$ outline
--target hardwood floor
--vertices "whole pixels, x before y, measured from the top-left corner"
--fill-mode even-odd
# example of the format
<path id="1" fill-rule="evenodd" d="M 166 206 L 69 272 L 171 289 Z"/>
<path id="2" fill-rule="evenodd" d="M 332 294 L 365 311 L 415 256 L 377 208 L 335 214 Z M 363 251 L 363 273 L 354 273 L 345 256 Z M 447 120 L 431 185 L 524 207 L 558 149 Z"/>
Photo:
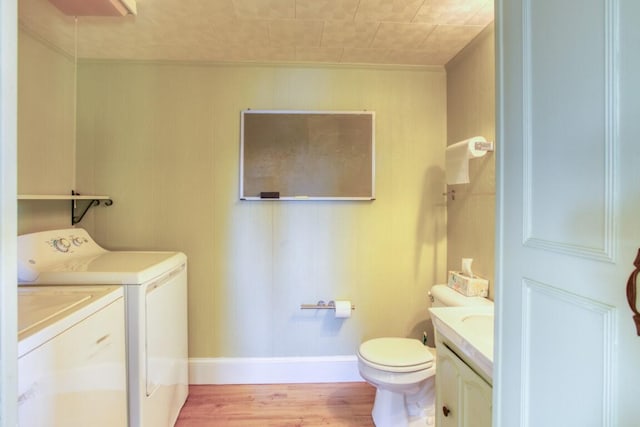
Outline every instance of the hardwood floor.
<path id="1" fill-rule="evenodd" d="M 255 385 L 190 385 L 190 394 L 177 420 L 176 427 L 214 427 L 218 426 L 233 427 L 267 427 L 322 426 L 373 427 L 371 412 L 375 394 L 375 388 L 364 382 L 352 383 Z"/>

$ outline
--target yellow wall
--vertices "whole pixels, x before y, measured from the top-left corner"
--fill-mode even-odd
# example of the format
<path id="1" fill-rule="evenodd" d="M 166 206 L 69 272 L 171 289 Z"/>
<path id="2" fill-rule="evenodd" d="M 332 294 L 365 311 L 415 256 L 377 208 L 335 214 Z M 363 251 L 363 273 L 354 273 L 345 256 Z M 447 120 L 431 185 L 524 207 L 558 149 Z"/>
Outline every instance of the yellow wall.
<path id="1" fill-rule="evenodd" d="M 66 193 L 73 188 L 84 193 L 110 194 L 116 203 L 108 208 L 93 208 L 81 224 L 109 249 L 178 249 L 189 255 L 190 301 L 190 349 L 192 357 L 324 355 L 353 354 L 360 340 L 380 335 L 419 336 L 426 327 L 426 294 L 431 284 L 445 281 L 446 269 L 458 268 L 460 257 L 474 256 L 476 272 L 493 280 L 494 155 L 471 161 L 472 184 L 456 187 L 457 199 L 448 203 L 448 231 L 444 198 L 444 145 L 477 134 L 494 138 L 493 31 L 491 27 L 447 66 L 447 77 L 443 69 L 373 68 L 93 62 L 80 62 L 78 139 L 75 157 L 73 142 L 73 60 L 20 31 L 19 193 Z M 375 110 L 377 114 L 377 200 L 373 202 L 239 202 L 238 197 L 239 111 L 246 108 L 282 109 Z M 69 202 L 23 202 L 19 203 L 19 228 L 21 233 L 69 226 Z M 301 312 L 298 304 L 348 297 L 358 306 L 351 319 L 337 322 L 325 313 Z"/>
<path id="2" fill-rule="evenodd" d="M 189 258 L 190 357 L 249 356 L 306 356 L 354 354 L 361 340 L 381 335 L 421 336 L 427 314 L 427 293 L 432 284 L 444 280 L 446 259 L 444 188 L 445 106 L 446 79 L 444 69 L 370 68 L 98 62 L 82 62 L 79 75 L 78 181 L 80 189 L 111 195 L 116 203 L 110 208 L 96 210 L 94 234 L 98 241 L 110 249 L 173 249 L 185 251 Z M 372 202 L 240 202 L 238 196 L 240 111 L 247 108 L 268 109 L 374 110 L 376 114 L 376 200 Z M 350 298 L 357 308 L 349 320 L 334 320 L 330 312 L 300 311 L 299 304 L 333 299 Z"/>
<path id="3" fill-rule="evenodd" d="M 495 154 L 489 153 L 483 157 L 469 161 L 470 184 L 448 186 L 455 191 L 455 200 L 449 199 L 447 203 L 447 240 L 448 244 L 447 265 L 448 270 L 460 270 L 461 258 L 474 258 L 473 267 L 474 272 L 490 280 L 490 298 L 493 298 L 495 210 Z M 447 140 L 449 145 L 476 135 L 484 136 L 488 141 L 495 141 L 495 104 L 494 27 L 492 23 L 469 45 L 446 66 L 447 76 Z"/>
<path id="4" fill-rule="evenodd" d="M 18 178 L 18 194 L 69 194 L 74 187 L 75 171 L 74 118 L 73 91 L 74 87 L 74 65 L 72 59 L 33 37 L 25 31 L 20 30 L 18 40 Z M 70 206 L 68 201 L 19 201 L 18 206 L 19 213 L 18 230 L 19 234 L 49 229 L 70 227 Z"/>

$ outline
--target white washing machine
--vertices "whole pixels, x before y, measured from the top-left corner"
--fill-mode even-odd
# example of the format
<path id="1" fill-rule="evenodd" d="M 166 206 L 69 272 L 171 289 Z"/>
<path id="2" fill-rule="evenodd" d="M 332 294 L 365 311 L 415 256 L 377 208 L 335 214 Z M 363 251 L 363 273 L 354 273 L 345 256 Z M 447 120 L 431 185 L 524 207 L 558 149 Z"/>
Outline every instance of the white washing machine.
<path id="1" fill-rule="evenodd" d="M 39 232 L 18 236 L 18 276 L 20 285 L 123 285 L 124 293 L 126 333 L 128 400 L 128 418 L 130 427 L 156 427 L 173 426 L 188 395 L 187 279 L 187 258 L 182 252 L 138 251 L 109 251 L 99 246 L 83 228 Z"/>
<path id="2" fill-rule="evenodd" d="M 84 427 L 89 425 L 103 427 L 124 426 L 127 420 L 125 330 L 123 292 L 121 286 L 86 287 L 82 286 L 35 286 L 18 288 L 18 417 L 20 426 L 41 427 Z"/>

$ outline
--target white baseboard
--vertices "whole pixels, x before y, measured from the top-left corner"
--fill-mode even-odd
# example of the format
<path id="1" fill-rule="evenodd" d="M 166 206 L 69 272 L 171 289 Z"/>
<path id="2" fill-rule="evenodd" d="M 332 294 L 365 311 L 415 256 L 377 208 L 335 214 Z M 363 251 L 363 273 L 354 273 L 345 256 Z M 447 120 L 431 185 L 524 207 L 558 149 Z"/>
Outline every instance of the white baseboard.
<path id="1" fill-rule="evenodd" d="M 364 381 L 359 374 L 357 366 L 357 356 L 297 357 L 252 358 L 189 358 L 189 384 L 269 384 L 302 383 L 353 382 L 360 382 Z"/>

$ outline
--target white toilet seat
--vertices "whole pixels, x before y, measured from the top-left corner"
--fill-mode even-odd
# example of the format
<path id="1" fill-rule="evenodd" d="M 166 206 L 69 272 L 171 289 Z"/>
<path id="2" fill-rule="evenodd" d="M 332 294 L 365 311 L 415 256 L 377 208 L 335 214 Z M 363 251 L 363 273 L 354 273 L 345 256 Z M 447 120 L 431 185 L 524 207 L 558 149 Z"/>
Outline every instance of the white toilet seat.
<path id="1" fill-rule="evenodd" d="M 387 372 L 401 373 L 406 372 L 414 372 L 429 369 L 434 365 L 434 357 L 431 351 L 418 340 L 406 338 L 388 337 L 369 340 L 361 344 L 359 348 L 358 355 L 362 363 L 376 369 Z"/>
<path id="2" fill-rule="evenodd" d="M 358 368 L 361 376 L 368 382 L 376 387 L 376 395 L 372 411 L 372 417 L 376 426 L 381 427 L 420 427 L 433 426 L 434 419 L 435 385 L 435 359 L 431 349 L 418 340 L 405 338 L 377 338 L 365 342 L 360 345 L 358 353 Z"/>

